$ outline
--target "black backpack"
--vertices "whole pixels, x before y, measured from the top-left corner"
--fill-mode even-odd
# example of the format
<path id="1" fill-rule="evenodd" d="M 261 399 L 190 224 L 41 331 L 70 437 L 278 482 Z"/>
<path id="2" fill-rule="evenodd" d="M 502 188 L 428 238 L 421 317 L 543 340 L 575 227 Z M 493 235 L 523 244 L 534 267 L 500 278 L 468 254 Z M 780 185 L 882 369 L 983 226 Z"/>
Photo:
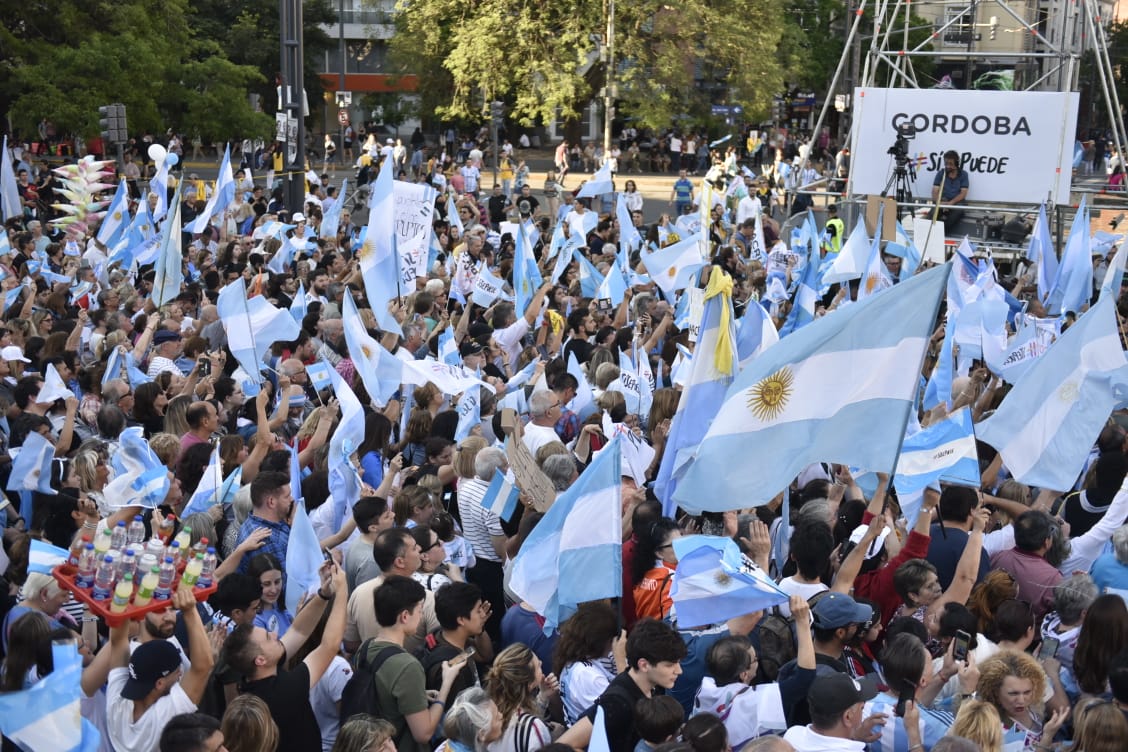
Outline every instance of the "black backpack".
<path id="1" fill-rule="evenodd" d="M 342 723 L 356 714 L 368 714 L 381 717 L 378 693 L 374 677 L 387 659 L 407 651 L 395 645 L 386 646 L 369 658 L 370 648 L 375 638 L 367 639 L 354 656 L 352 662 L 353 675 L 346 684 L 343 690 L 340 703 L 340 718 Z"/>
<path id="2" fill-rule="evenodd" d="M 797 657 L 797 643 L 792 620 L 783 616 L 777 605 L 765 615 L 757 626 L 760 645 L 759 654 L 760 670 L 769 681 L 776 681 L 781 667 Z"/>

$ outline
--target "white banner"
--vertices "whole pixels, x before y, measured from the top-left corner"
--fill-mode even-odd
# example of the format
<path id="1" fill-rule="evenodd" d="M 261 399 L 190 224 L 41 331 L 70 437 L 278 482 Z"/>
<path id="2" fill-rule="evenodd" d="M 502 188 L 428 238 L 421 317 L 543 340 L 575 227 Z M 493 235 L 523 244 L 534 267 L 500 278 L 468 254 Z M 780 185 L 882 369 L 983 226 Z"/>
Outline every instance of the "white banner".
<path id="1" fill-rule="evenodd" d="M 881 194 L 894 171 L 895 158 L 887 152 L 895 145 L 898 125 L 906 124 L 915 127 L 917 135 L 908 141 L 908 157 L 916 166 L 916 178 L 911 191 L 918 201 L 930 200 L 934 177 L 943 169 L 943 153 L 955 149 L 969 178 L 968 201 L 1025 202 L 1036 204 L 1046 199 L 1062 205 L 1069 201 L 1078 101 L 1078 93 L 859 88 L 855 90 L 854 125 L 852 131 L 851 192 L 862 194 Z"/>
<path id="2" fill-rule="evenodd" d="M 395 225 L 403 277 L 400 282 L 405 293 L 415 291 L 415 277 L 428 277 L 427 265 L 436 191 L 426 184 L 414 184 L 396 180 L 393 187 L 395 206 Z"/>

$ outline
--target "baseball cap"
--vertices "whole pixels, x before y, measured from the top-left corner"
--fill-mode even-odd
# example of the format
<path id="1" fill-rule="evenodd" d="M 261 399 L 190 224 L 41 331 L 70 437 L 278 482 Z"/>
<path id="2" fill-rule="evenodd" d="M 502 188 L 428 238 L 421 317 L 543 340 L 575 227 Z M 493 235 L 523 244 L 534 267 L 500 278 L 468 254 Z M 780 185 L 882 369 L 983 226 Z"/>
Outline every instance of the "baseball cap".
<path id="1" fill-rule="evenodd" d="M 158 680 L 175 672 L 181 665 L 180 653 L 170 642 L 163 640 L 152 640 L 138 646 L 132 655 L 128 667 L 129 677 L 122 690 L 122 696 L 129 700 L 140 700 L 151 692 Z"/>
<path id="2" fill-rule="evenodd" d="M 17 346 L 11 345 L 3 348 L 0 352 L 0 357 L 5 361 L 20 361 L 26 363 L 30 363 L 30 360 L 25 357 L 21 348 Z"/>
<path id="3" fill-rule="evenodd" d="M 835 672 L 817 675 L 808 692 L 808 700 L 811 706 L 818 709 L 821 714 L 836 714 L 844 712 L 855 705 L 873 699 L 877 693 L 876 683 L 872 677 L 866 677 L 858 681 L 844 673 Z"/>
<path id="4" fill-rule="evenodd" d="M 462 357 L 475 355 L 479 355 L 483 352 L 483 348 L 481 344 L 472 340 L 468 340 L 460 345 L 459 350 Z"/>
<path id="5" fill-rule="evenodd" d="M 291 220 L 294 224 L 306 221 L 306 218 L 303 213 L 297 212 L 292 215 Z"/>
<path id="6" fill-rule="evenodd" d="M 859 624 L 867 622 L 872 617 L 872 609 L 868 606 L 859 604 L 850 596 L 839 593 L 828 593 L 819 599 L 812 609 L 814 620 L 814 626 L 821 629 L 835 629 L 847 626 L 855 623 Z"/>
<path id="7" fill-rule="evenodd" d="M 172 341 L 180 341 L 181 337 L 178 333 L 165 329 L 157 332 L 153 338 L 153 343 L 157 345 Z"/>

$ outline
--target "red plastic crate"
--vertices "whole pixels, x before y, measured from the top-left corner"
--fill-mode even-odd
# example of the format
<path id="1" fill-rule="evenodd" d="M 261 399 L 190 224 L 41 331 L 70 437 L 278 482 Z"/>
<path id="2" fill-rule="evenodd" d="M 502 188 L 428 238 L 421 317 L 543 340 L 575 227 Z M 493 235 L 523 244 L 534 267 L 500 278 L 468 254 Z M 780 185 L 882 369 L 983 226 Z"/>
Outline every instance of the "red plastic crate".
<path id="1" fill-rule="evenodd" d="M 131 604 L 124 611 L 119 613 L 110 611 L 111 600 L 101 601 L 95 600 L 92 595 L 92 589 L 78 587 L 76 583 L 77 566 L 62 563 L 51 572 L 61 587 L 71 592 L 75 599 L 88 605 L 93 614 L 103 619 L 111 627 L 119 626 L 129 620 L 141 621 L 147 613 L 162 611 L 172 607 L 172 600 L 154 600 L 144 606 L 138 607 Z M 217 583 L 213 581 L 207 588 L 193 587 L 193 594 L 198 602 L 204 602 L 217 588 Z"/>

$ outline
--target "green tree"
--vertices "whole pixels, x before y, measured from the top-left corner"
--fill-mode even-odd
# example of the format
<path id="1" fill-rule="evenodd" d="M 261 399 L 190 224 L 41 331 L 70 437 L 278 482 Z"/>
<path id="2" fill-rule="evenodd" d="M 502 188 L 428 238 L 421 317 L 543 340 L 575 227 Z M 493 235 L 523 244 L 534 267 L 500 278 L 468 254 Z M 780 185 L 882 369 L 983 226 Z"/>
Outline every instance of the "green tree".
<path id="1" fill-rule="evenodd" d="M 597 3 L 566 0 L 538 3 L 498 0 L 470 4 L 455 0 L 399 0 L 396 34 L 392 41 L 392 57 L 404 72 L 426 72 L 420 79 L 423 106 L 448 119 L 478 119 L 487 101 L 506 100 L 511 117 L 523 124 L 578 116 L 581 109 L 599 93 L 606 79 L 606 65 L 598 60 L 605 21 L 602 7 Z M 657 0 L 643 0 L 616 5 L 615 47 L 618 113 L 633 115 L 642 125 L 665 126 L 677 115 L 707 112 L 710 98 L 744 105 L 749 112 L 766 112 L 783 81 L 783 70 L 776 52 L 783 33 L 783 0 L 685 0 L 675 7 Z"/>

